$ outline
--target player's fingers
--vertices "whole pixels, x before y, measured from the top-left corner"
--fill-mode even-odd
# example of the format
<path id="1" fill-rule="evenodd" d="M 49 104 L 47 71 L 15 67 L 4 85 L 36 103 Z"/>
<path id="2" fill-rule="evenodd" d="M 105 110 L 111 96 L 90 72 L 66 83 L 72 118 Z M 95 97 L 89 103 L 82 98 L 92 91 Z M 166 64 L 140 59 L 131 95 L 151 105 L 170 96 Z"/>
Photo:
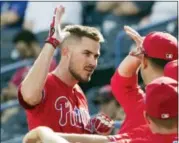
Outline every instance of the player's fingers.
<path id="1" fill-rule="evenodd" d="M 23 139 L 23 143 L 32 143 L 37 141 L 36 138 L 29 134 L 27 134 Z"/>
<path id="2" fill-rule="evenodd" d="M 143 40 L 142 38 L 137 38 L 139 37 L 134 34 L 130 32 L 126 32 L 126 34 L 130 36 L 135 42 L 137 44 L 137 48 L 140 48 L 142 44 Z"/>
<path id="3" fill-rule="evenodd" d="M 138 37 L 134 34 L 130 32 L 126 32 L 126 34 L 130 36 L 135 42 L 138 46 L 142 44 L 141 43 L 142 41 L 138 39 Z"/>
<path id="4" fill-rule="evenodd" d="M 129 26 L 124 26 L 124 30 L 132 33 L 136 35 L 137 37 L 141 37 L 139 33 Z"/>
<path id="5" fill-rule="evenodd" d="M 36 139 L 33 139 L 29 138 L 25 140 L 23 140 L 23 143 L 39 143 L 40 141 Z"/>
<path id="6" fill-rule="evenodd" d="M 56 7 L 55 12 L 55 20 L 56 24 L 60 24 L 61 23 L 62 15 L 64 14 L 65 8 L 64 7 L 60 5 L 61 6 Z"/>
<path id="7" fill-rule="evenodd" d="M 142 52 L 138 50 L 136 51 L 137 50 L 134 50 L 130 51 L 129 55 L 139 57 L 137 58 L 142 59 L 143 55 L 143 52 Z"/>
<path id="8" fill-rule="evenodd" d="M 124 26 L 124 29 L 127 34 L 128 32 L 129 37 L 131 35 L 135 36 L 136 39 L 138 39 L 138 41 L 142 42 L 144 38 L 136 31 L 130 27 L 128 26 Z"/>

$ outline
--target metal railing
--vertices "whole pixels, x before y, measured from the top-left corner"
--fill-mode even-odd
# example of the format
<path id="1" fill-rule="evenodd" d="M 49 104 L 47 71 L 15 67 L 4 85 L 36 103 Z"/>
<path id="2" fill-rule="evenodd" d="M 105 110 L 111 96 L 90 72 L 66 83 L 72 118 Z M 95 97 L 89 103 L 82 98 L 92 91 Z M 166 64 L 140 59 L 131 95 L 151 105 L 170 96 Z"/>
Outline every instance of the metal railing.
<path id="1" fill-rule="evenodd" d="M 29 65 L 33 65 L 32 64 L 34 61 L 34 59 L 26 59 L 28 60 L 23 60 L 10 64 L 6 65 L 1 67 L 1 76 L 4 76 L 2 75 L 13 70 L 15 70 Z"/>
<path id="2" fill-rule="evenodd" d="M 1 112 L 2 112 L 7 109 L 14 107 L 19 106 L 19 104 L 18 100 L 12 100 L 1 104 Z"/>

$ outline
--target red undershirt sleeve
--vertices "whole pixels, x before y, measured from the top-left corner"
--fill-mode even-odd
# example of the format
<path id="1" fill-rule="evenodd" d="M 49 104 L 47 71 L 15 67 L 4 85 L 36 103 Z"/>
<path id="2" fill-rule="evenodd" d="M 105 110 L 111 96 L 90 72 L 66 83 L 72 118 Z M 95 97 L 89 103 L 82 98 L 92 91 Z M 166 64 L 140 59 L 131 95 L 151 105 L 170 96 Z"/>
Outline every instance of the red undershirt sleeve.
<path id="1" fill-rule="evenodd" d="M 133 77 L 124 77 L 120 75 L 118 71 L 116 71 L 111 80 L 111 85 L 113 94 L 116 99 L 123 108 L 126 114 L 130 114 L 130 111 L 137 107 L 139 100 L 143 98 L 143 94 L 144 94 L 142 90 L 138 84 L 138 76 L 136 75 L 131 76 Z"/>

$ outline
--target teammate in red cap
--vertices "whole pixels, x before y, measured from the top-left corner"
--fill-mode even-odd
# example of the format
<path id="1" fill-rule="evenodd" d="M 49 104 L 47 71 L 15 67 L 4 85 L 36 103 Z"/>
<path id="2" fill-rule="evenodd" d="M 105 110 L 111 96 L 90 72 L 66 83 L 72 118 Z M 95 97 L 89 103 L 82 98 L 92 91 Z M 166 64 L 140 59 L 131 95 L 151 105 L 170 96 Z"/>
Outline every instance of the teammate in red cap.
<path id="1" fill-rule="evenodd" d="M 49 35 L 39 57 L 38 57 L 30 71 L 27 75 L 19 88 L 19 92 L 18 95 L 20 104 L 26 109 L 28 125 L 30 129 L 40 126 L 47 126 L 53 129 L 54 131 L 70 133 L 88 133 L 109 134 L 113 127 L 113 123 L 110 118 L 103 114 L 99 114 L 92 119 L 90 118 L 88 108 L 87 102 L 84 94 L 78 85 L 78 82 L 88 82 L 91 76 L 97 65 L 98 58 L 100 54 L 100 44 L 103 40 L 103 37 L 100 32 L 96 29 L 92 27 L 87 27 L 78 25 L 74 25 L 68 26 L 62 31 L 60 25 L 61 18 L 64 12 L 64 8 L 61 6 L 56 8 L 50 30 Z M 59 64 L 55 70 L 48 75 L 48 70 L 55 50 L 57 46 L 61 46 L 61 59 Z"/>
<path id="2" fill-rule="evenodd" d="M 122 134 L 110 136 L 89 135 L 67 134 L 63 134 L 59 133 L 58 135 L 65 138 L 70 142 L 93 143 L 107 143 L 111 142 L 122 143 L 177 143 L 178 141 L 177 129 L 178 125 L 178 96 L 177 89 L 178 85 L 177 81 L 171 78 L 167 77 L 159 77 L 146 86 L 146 94 L 144 98 L 144 110 L 143 114 L 147 123 L 146 125 L 142 125 L 128 132 Z M 56 138 L 57 134 L 53 134 L 48 135 L 49 129 L 44 127 L 40 127 L 35 129 L 27 134 L 24 138 L 23 143 L 35 143 L 38 141 L 43 141 L 43 143 L 50 139 Z M 58 143 L 61 139 L 57 141 L 52 143 Z"/>
<path id="3" fill-rule="evenodd" d="M 171 78 L 167 77 L 159 77 L 146 86 L 146 94 L 144 97 L 144 116 L 146 120 L 147 124 L 146 125 L 142 125 L 137 128 L 134 129 L 126 134 L 117 136 L 112 138 L 110 136 L 110 141 L 117 141 L 117 139 L 119 143 L 123 140 L 124 141 L 122 136 L 126 136 L 126 140 L 132 140 L 128 143 L 177 143 L 178 139 L 178 133 L 177 135 L 178 129 L 178 94 L 177 90 L 178 86 L 178 82 L 175 80 Z"/>
<path id="4" fill-rule="evenodd" d="M 172 61 L 168 63 L 167 64 L 164 68 L 164 75 L 168 77 L 170 77 L 178 81 L 178 60 L 173 60 L 175 61 Z"/>
<path id="5" fill-rule="evenodd" d="M 144 93 L 138 84 L 138 74 L 139 68 L 143 79 L 145 85 L 146 85 L 158 77 L 163 76 L 164 72 L 164 66 L 170 61 L 174 60 L 178 58 L 178 54 L 177 39 L 171 35 L 167 33 L 161 32 L 155 32 L 149 33 L 146 37 L 142 37 L 134 30 L 128 26 L 125 26 L 124 28 L 126 32 L 136 43 L 137 48 L 133 49 L 125 59 L 121 63 L 117 69 L 111 80 L 111 85 L 113 93 L 116 99 L 120 104 L 123 108 L 126 115 L 126 117 L 118 133 L 124 133 L 129 131 L 141 125 L 146 124 L 143 114 L 144 107 L 143 100 Z"/>

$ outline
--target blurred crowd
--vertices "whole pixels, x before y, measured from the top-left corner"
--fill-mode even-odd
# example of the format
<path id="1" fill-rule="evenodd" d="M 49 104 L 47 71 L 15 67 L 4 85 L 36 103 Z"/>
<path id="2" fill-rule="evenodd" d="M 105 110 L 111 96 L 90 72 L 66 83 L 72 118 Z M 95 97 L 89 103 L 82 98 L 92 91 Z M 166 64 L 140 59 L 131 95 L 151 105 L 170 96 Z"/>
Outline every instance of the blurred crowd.
<path id="1" fill-rule="evenodd" d="M 99 59 L 99 65 L 92 78 L 91 82 L 86 84 L 81 84 L 82 88 L 86 93 L 89 104 L 90 115 L 94 115 L 98 112 L 103 112 L 108 115 L 114 120 L 118 120 L 122 121 L 125 117 L 125 115 L 122 108 L 113 96 L 110 85 L 110 79 L 115 70 L 115 41 L 119 32 L 123 30 L 123 25 L 128 25 L 134 28 L 141 28 L 156 23 L 164 21 L 177 16 L 177 2 L 144 1 L 106 2 L 64 2 L 53 2 L 11 1 L 0 1 L 1 13 L 1 67 L 24 60 L 30 59 L 35 60 L 38 56 L 45 39 L 47 36 L 54 8 L 58 5 L 63 5 L 66 9 L 62 22 L 62 28 L 70 24 L 79 24 L 97 27 L 103 34 L 105 38 L 105 42 L 102 46 L 101 51 L 101 56 Z M 6 140 L 15 136 L 25 134 L 27 131 L 26 117 L 24 111 L 19 105 L 15 107 L 6 109 L 1 114 L 1 130 L 2 140 Z M 17 88 L 29 70 L 31 65 L 27 65 L 9 73 L 3 73 L 1 83 L 1 105 L 17 99 Z M 60 57 L 59 50 L 58 48 L 51 64 L 50 71 L 54 69 L 57 64 Z M 122 47 L 118 50 L 123 51 Z"/>

